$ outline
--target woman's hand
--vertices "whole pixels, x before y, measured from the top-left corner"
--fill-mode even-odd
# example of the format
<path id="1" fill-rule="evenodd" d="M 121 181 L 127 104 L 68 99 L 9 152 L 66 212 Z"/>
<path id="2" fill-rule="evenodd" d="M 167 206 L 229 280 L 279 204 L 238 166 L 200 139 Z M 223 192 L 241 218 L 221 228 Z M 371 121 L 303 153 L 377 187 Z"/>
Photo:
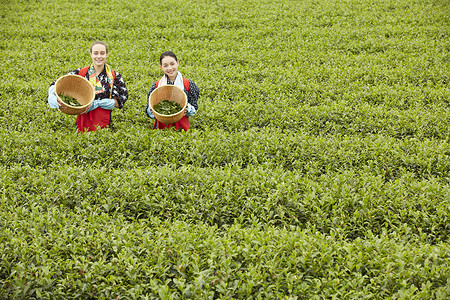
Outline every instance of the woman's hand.
<path id="1" fill-rule="evenodd" d="M 185 114 L 187 117 L 192 116 L 196 113 L 196 110 L 194 106 L 189 103 L 188 102 L 186 109 Z"/>

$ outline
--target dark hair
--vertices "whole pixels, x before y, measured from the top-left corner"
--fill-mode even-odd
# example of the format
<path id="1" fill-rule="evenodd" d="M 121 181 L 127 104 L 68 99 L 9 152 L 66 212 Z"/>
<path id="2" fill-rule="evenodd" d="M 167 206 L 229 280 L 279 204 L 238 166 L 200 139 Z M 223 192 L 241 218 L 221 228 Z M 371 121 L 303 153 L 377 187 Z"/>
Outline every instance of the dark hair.
<path id="1" fill-rule="evenodd" d="M 169 51 L 166 51 L 162 53 L 160 57 L 160 64 L 162 64 L 162 60 L 166 57 L 168 56 L 173 57 L 177 62 L 178 60 L 176 56 L 173 52 Z"/>
<path id="2" fill-rule="evenodd" d="M 101 41 L 96 41 L 93 43 L 92 44 L 90 48 L 90 52 L 92 53 L 92 50 L 93 46 L 97 45 L 95 44 L 100 44 L 105 46 L 106 50 L 106 53 L 108 53 L 108 47 L 106 43 Z"/>

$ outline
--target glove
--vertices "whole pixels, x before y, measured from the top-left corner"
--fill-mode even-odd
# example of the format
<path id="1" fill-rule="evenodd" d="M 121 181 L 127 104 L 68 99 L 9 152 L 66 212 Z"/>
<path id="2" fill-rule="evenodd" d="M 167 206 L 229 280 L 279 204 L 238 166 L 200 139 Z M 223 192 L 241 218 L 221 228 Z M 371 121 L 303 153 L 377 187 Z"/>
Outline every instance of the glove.
<path id="1" fill-rule="evenodd" d="M 187 117 L 192 116 L 196 113 L 196 110 L 194 106 L 189 103 L 187 105 L 187 109 L 185 114 Z"/>
<path id="2" fill-rule="evenodd" d="M 151 110 L 150 106 L 148 106 L 147 111 L 146 109 L 147 114 L 151 119 L 155 119 L 155 117 Z"/>
<path id="3" fill-rule="evenodd" d="M 55 93 L 55 85 L 51 85 L 48 90 L 48 103 L 51 109 L 52 108 L 59 108 L 58 102 L 57 101 L 57 97 Z"/>
<path id="4" fill-rule="evenodd" d="M 98 99 L 93 101 L 90 107 L 86 112 L 88 112 L 100 107 L 104 109 L 111 110 L 115 107 L 115 101 L 114 99 L 106 98 L 104 99 Z"/>

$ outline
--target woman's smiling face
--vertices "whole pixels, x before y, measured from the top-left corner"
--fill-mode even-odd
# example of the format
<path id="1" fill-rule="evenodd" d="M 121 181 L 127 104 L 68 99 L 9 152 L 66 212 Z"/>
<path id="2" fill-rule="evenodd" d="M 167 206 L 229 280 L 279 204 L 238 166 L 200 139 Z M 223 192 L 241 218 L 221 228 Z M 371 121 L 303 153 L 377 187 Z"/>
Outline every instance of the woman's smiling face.
<path id="1" fill-rule="evenodd" d="M 161 63 L 160 67 L 163 71 L 169 78 L 172 82 L 173 82 L 177 75 L 179 62 L 174 58 L 171 56 L 166 56 L 161 60 Z"/>
<path id="2" fill-rule="evenodd" d="M 102 66 L 106 63 L 106 59 L 108 55 L 107 50 L 105 46 L 101 44 L 96 44 L 92 47 L 91 51 L 91 55 L 92 61 L 95 66 Z"/>

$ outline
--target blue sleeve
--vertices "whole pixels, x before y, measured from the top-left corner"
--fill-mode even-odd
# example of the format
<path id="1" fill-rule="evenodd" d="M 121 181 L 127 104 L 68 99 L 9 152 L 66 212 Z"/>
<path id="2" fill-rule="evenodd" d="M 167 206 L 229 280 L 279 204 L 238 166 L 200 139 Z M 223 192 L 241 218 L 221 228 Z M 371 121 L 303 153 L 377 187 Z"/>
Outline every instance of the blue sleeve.
<path id="1" fill-rule="evenodd" d="M 114 99 L 104 98 L 106 99 L 102 99 L 94 100 L 91 105 L 87 112 L 91 111 L 99 107 L 103 108 L 104 109 L 110 110 L 114 109 L 115 105 L 115 101 Z"/>
<path id="2" fill-rule="evenodd" d="M 57 97 L 55 93 L 55 85 L 51 85 L 48 90 L 48 103 L 51 109 L 52 108 L 59 108 L 58 102 L 57 101 Z"/>
<path id="3" fill-rule="evenodd" d="M 154 82 L 151 86 L 151 87 L 147 95 L 147 106 L 145 110 L 146 115 L 152 119 L 155 119 L 155 117 L 151 111 L 150 104 L 149 106 L 148 100 L 151 94 L 156 88 L 156 82 Z"/>
<path id="4" fill-rule="evenodd" d="M 148 116 L 152 119 L 155 119 L 155 117 L 151 110 L 150 106 L 147 106 L 147 108 L 146 112 Z"/>

